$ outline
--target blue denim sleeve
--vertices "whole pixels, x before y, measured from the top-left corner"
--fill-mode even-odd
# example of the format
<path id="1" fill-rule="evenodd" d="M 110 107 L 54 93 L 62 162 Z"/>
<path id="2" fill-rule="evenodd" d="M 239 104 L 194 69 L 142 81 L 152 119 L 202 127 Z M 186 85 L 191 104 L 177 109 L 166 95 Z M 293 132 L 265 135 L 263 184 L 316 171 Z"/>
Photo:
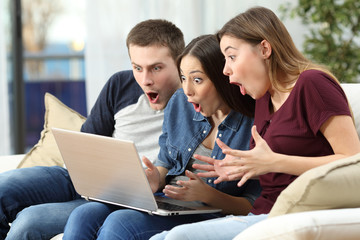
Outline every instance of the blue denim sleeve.
<path id="1" fill-rule="evenodd" d="M 173 167 L 174 163 L 172 163 L 169 156 L 169 152 L 171 153 L 167 148 L 166 144 L 167 138 L 166 125 L 164 120 L 162 129 L 163 131 L 159 138 L 159 142 L 160 150 L 159 152 L 157 161 L 155 162 L 155 166 L 159 166 L 163 167 L 167 169 L 171 169 Z"/>
<path id="2" fill-rule="evenodd" d="M 174 95 L 169 101 L 164 111 L 164 119 L 162 129 L 162 133 L 159 138 L 159 142 L 160 150 L 159 152 L 157 161 L 155 162 L 155 166 L 160 166 L 169 169 L 173 168 L 174 164 L 175 164 L 170 156 L 170 154 L 175 154 L 177 153 L 171 151 L 171 149 L 168 149 L 167 145 L 168 137 L 168 129 L 167 127 L 169 123 L 169 120 L 171 120 L 170 113 L 170 109 L 172 108 L 172 104 L 174 100 Z"/>

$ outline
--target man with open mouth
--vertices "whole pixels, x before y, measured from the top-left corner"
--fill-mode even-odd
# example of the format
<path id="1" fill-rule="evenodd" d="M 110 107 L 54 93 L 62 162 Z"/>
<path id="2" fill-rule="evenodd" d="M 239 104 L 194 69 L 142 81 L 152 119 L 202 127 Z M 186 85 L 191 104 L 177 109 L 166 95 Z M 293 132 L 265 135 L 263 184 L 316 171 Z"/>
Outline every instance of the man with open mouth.
<path id="1" fill-rule="evenodd" d="M 117 72 L 107 81 L 81 130 L 84 132 L 130 140 L 134 141 L 141 156 L 146 156 L 154 162 L 159 151 L 158 139 L 160 135 L 164 116 L 163 110 L 173 93 L 181 86 L 176 64 L 176 58 L 182 51 L 185 45 L 182 32 L 173 24 L 165 20 L 148 20 L 139 23 L 129 33 L 127 39 L 127 45 L 133 70 Z M 49 239 L 63 231 L 67 220 L 73 210 L 86 202 L 76 191 L 73 186 L 67 170 L 61 167 L 38 167 L 18 169 L 0 174 L 0 239 L 31 239 L 27 237 L 32 235 L 32 239 Z M 99 219 L 95 213 L 90 212 L 89 224 Z M 79 228 L 80 233 L 83 229 Z"/>

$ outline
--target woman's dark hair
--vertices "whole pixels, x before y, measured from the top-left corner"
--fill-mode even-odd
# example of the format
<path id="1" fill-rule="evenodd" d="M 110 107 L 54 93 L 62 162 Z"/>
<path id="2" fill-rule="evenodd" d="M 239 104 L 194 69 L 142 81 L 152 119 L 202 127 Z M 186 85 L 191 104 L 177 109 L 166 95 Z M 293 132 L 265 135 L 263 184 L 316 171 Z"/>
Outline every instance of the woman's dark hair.
<path id="1" fill-rule="evenodd" d="M 189 55 L 196 57 L 200 62 L 205 73 L 213 83 L 217 91 L 222 98 L 230 108 L 234 110 L 242 113 L 247 116 L 254 117 L 255 102 L 256 101 L 247 95 L 242 95 L 238 86 L 229 83 L 229 78 L 223 74 L 223 70 L 225 62 L 224 57 L 220 49 L 219 43 L 215 35 L 203 35 L 194 39 L 187 45 L 182 53 L 177 59 L 177 65 L 180 75 L 180 65 L 181 61 L 184 56 Z"/>

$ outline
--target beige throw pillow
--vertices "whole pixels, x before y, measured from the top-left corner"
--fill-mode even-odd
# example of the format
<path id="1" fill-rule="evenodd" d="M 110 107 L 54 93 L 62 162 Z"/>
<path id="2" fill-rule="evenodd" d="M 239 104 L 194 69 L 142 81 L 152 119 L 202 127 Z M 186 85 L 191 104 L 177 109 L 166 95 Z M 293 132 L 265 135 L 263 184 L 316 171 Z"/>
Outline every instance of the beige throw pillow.
<path id="1" fill-rule="evenodd" d="M 35 166 L 63 166 L 64 164 L 61 156 L 50 128 L 54 127 L 77 131 L 80 131 L 82 124 L 87 119 L 75 111 L 65 105 L 58 99 L 54 96 L 46 92 L 45 97 L 45 106 L 44 129 L 42 130 L 40 138 L 38 142 L 25 156 L 18 166 L 18 168 L 30 167 Z"/>
<path id="2" fill-rule="evenodd" d="M 330 163 L 310 170 L 302 174 L 281 193 L 278 198 L 269 214 L 270 217 L 291 213 L 316 210 L 343 208 L 349 208 L 360 207 L 360 153 L 359 153 L 351 157 L 335 161 Z"/>

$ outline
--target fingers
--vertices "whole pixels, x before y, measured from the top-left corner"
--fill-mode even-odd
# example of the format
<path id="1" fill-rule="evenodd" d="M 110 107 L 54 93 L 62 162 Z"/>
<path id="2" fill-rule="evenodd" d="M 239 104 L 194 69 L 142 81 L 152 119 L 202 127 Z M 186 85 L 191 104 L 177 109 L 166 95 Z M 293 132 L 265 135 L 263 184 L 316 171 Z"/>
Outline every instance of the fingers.
<path id="1" fill-rule="evenodd" d="M 194 154 L 194 158 L 198 159 L 199 160 L 210 164 L 213 165 L 213 162 L 216 160 L 210 157 L 200 155 L 196 154 Z"/>
<path id="2" fill-rule="evenodd" d="M 200 164 L 193 164 L 192 167 L 199 170 L 210 171 L 214 171 L 214 166 L 210 165 Z"/>
<path id="3" fill-rule="evenodd" d="M 254 125 L 251 130 L 252 136 L 255 142 L 255 144 L 261 140 L 262 140 L 262 138 L 258 132 L 257 133 L 257 129 L 255 125 Z"/>
<path id="4" fill-rule="evenodd" d="M 155 167 L 151 161 L 147 158 L 144 156 L 143 155 L 142 160 L 147 167 L 152 170 L 155 168 Z"/>
<path id="5" fill-rule="evenodd" d="M 197 175 L 192 172 L 188 170 L 186 170 L 185 173 L 186 176 L 191 179 L 200 179 Z"/>
<path id="6" fill-rule="evenodd" d="M 240 187 L 250 178 L 251 178 L 251 175 L 249 174 L 245 174 L 238 183 L 237 186 Z"/>
<path id="7" fill-rule="evenodd" d="M 198 176 L 194 173 L 188 170 L 187 171 L 186 169 L 185 174 L 189 179 L 188 181 L 177 181 L 177 183 L 176 184 L 183 187 L 188 188 L 190 188 L 194 183 L 194 181 L 202 181 L 199 176 Z"/>
<path id="8" fill-rule="evenodd" d="M 224 154 L 233 156 L 241 158 L 241 157 L 245 157 L 246 156 L 246 152 L 248 151 L 244 151 L 235 149 L 224 149 L 223 152 Z"/>
<path id="9" fill-rule="evenodd" d="M 227 181 L 227 178 L 223 176 L 219 176 L 218 178 L 214 180 L 214 184 L 218 184 L 224 181 Z"/>
<path id="10" fill-rule="evenodd" d="M 220 176 L 214 171 L 210 171 L 212 172 L 201 172 L 197 173 L 197 176 L 207 178 L 216 177 Z"/>
<path id="11" fill-rule="evenodd" d="M 228 146 L 218 138 L 217 137 L 216 142 L 221 149 L 223 150 L 228 149 L 232 149 Z"/>
<path id="12" fill-rule="evenodd" d="M 167 184 L 163 190 L 163 194 L 164 192 L 165 196 L 175 199 L 181 200 L 183 193 L 182 193 L 183 188 L 181 187 L 179 187 L 168 185 Z"/>

